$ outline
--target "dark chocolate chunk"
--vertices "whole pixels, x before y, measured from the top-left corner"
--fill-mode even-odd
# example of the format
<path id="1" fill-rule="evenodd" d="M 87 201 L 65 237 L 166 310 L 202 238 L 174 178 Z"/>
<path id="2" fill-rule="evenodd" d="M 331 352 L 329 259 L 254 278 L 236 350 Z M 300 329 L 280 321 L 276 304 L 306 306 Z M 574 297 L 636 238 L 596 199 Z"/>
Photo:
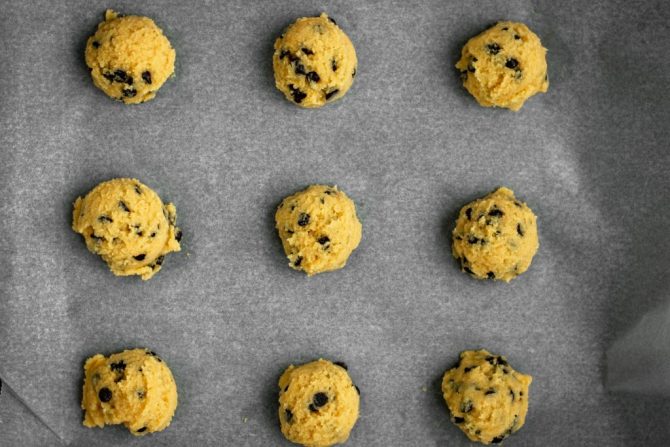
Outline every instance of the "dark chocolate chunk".
<path id="1" fill-rule="evenodd" d="M 502 48 L 496 43 L 491 43 L 486 45 L 487 51 L 492 55 L 497 55 L 500 51 Z"/>
<path id="2" fill-rule="evenodd" d="M 124 97 L 132 97 L 136 96 L 137 92 L 134 88 L 125 88 L 121 90 Z"/>
<path id="3" fill-rule="evenodd" d="M 493 389 L 488 389 L 485 393 L 485 395 L 489 395 L 494 394 L 497 392 Z"/>
<path id="4" fill-rule="evenodd" d="M 92 239 L 99 242 L 100 241 L 104 240 L 104 237 L 97 236 L 94 233 L 90 235 L 91 239 Z"/>
<path id="5" fill-rule="evenodd" d="M 110 401 L 112 398 L 112 392 L 108 388 L 104 387 L 99 390 L 98 396 L 100 401 L 105 403 Z"/>
<path id="6" fill-rule="evenodd" d="M 133 84 L 133 78 L 126 73 L 125 71 L 121 70 L 115 70 L 113 74 L 113 81 L 116 82 L 125 83 L 131 85 Z"/>
<path id="7" fill-rule="evenodd" d="M 300 213 L 299 217 L 297 222 L 299 226 L 303 226 L 303 227 L 309 224 L 310 220 L 310 215 L 306 213 Z"/>
<path id="8" fill-rule="evenodd" d="M 126 202 L 120 201 L 119 202 L 119 206 L 122 210 L 126 212 L 130 212 L 130 210 L 125 203 Z"/>
<path id="9" fill-rule="evenodd" d="M 510 28 L 506 27 L 503 27 L 502 30 L 504 31 L 506 31 Z"/>
<path id="10" fill-rule="evenodd" d="M 468 72 L 475 73 L 476 71 L 475 67 L 470 63 L 467 68 Z"/>
<path id="11" fill-rule="evenodd" d="M 282 50 L 280 53 L 279 58 L 280 60 L 290 55 L 290 54 L 291 53 L 286 50 Z"/>
<path id="12" fill-rule="evenodd" d="M 312 412 L 317 412 L 318 410 L 311 402 L 308 406 L 309 410 Z"/>
<path id="13" fill-rule="evenodd" d="M 289 385 L 288 385 L 284 388 L 283 392 L 287 392 L 289 388 Z"/>
<path id="14" fill-rule="evenodd" d="M 335 365 L 339 366 L 344 369 L 347 370 L 348 370 L 348 366 L 343 362 L 339 361 L 333 362 Z"/>
<path id="15" fill-rule="evenodd" d="M 321 407 L 327 404 L 328 402 L 328 398 L 327 394 L 322 392 L 317 392 L 319 393 L 314 394 L 312 402 L 315 407 Z"/>
<path id="16" fill-rule="evenodd" d="M 150 84 L 152 84 L 151 72 L 149 71 L 144 71 L 141 76 L 145 83 Z"/>
<path id="17" fill-rule="evenodd" d="M 471 244 L 476 244 L 483 240 L 474 236 L 470 236 L 468 239 L 468 243 Z"/>
<path id="18" fill-rule="evenodd" d="M 152 232 L 150 235 L 151 238 L 155 237 L 157 233 L 156 232 Z"/>
<path id="19" fill-rule="evenodd" d="M 306 98 L 307 94 L 294 87 L 292 84 L 289 84 L 289 88 L 293 97 L 294 102 L 298 104 L 300 103 Z"/>
<path id="20" fill-rule="evenodd" d="M 519 391 L 519 395 L 522 396 L 524 395 L 523 391 Z"/>
<path id="21" fill-rule="evenodd" d="M 138 261 L 143 261 L 145 259 L 146 255 L 147 254 L 140 254 L 132 257 Z"/>
<path id="22" fill-rule="evenodd" d="M 307 75 L 304 65 L 298 62 L 298 63 L 295 64 L 294 69 L 295 73 L 298 74 L 303 75 Z"/>
<path id="23" fill-rule="evenodd" d="M 115 363 L 111 363 L 110 368 L 113 371 L 121 371 L 121 372 L 125 370 L 126 366 L 125 362 L 122 360 L 120 361 Z"/>
<path id="24" fill-rule="evenodd" d="M 287 233 L 290 234 L 294 234 L 294 231 L 292 230 L 287 230 Z"/>
<path id="25" fill-rule="evenodd" d="M 488 215 L 492 217 L 503 217 L 504 213 L 502 210 L 496 209 L 492 209 L 494 210 L 489 211 Z"/>
<path id="26" fill-rule="evenodd" d="M 491 356 L 487 356 L 485 359 L 486 361 L 492 365 L 494 365 L 496 364 L 495 359 L 495 357 Z"/>
<path id="27" fill-rule="evenodd" d="M 497 361 L 499 365 L 506 366 L 508 365 L 507 361 L 501 357 L 497 357 Z"/>
<path id="28" fill-rule="evenodd" d="M 179 243 L 181 240 L 183 235 L 181 230 L 179 229 L 178 229 L 175 234 L 175 238 Z"/>
<path id="29" fill-rule="evenodd" d="M 472 218 L 472 208 L 467 208 L 465 212 L 466 216 L 469 220 Z"/>
<path id="30" fill-rule="evenodd" d="M 160 266 L 161 266 L 164 261 L 165 256 L 163 255 L 162 255 L 158 257 L 155 262 L 155 265 Z"/>
<path id="31" fill-rule="evenodd" d="M 494 272 L 490 271 L 487 274 L 488 279 L 495 279 L 495 275 Z"/>
<path id="32" fill-rule="evenodd" d="M 98 217 L 98 221 L 101 222 L 105 222 L 112 223 L 113 221 L 110 217 L 105 215 L 102 215 Z"/>
<path id="33" fill-rule="evenodd" d="M 332 22 L 333 24 L 337 25 L 336 21 L 331 17 L 328 17 L 328 20 Z"/>
<path id="34" fill-rule="evenodd" d="M 471 269 L 467 267 L 463 267 L 463 270 L 468 273 L 472 275 L 474 275 L 474 273 Z"/>
<path id="35" fill-rule="evenodd" d="M 505 66 L 510 69 L 515 69 L 517 68 L 519 64 L 517 60 L 513 58 L 511 58 L 507 60 Z"/>
<path id="36" fill-rule="evenodd" d="M 311 71 L 306 74 L 306 76 L 307 80 L 311 82 L 318 83 L 320 80 L 319 74 L 314 71 Z"/>
<path id="37" fill-rule="evenodd" d="M 335 89 L 331 91 L 326 93 L 325 95 L 325 99 L 328 100 L 329 100 L 335 95 L 338 93 L 339 93 L 339 89 Z"/>
<path id="38" fill-rule="evenodd" d="M 462 413 L 468 413 L 473 410 L 473 405 L 472 401 L 468 400 L 466 401 L 461 403 L 461 405 L 460 409 Z"/>
<path id="39" fill-rule="evenodd" d="M 520 223 L 518 223 L 517 228 L 517 233 L 522 237 L 524 236 L 524 232 Z"/>
<path id="40" fill-rule="evenodd" d="M 113 82 L 115 78 L 114 73 L 110 72 L 105 72 L 107 73 L 103 73 L 103 77 L 107 79 L 109 82 Z"/>
<path id="41" fill-rule="evenodd" d="M 500 436 L 492 439 L 491 442 L 493 444 L 501 443 L 505 438 L 504 436 Z"/>
<path id="42" fill-rule="evenodd" d="M 460 424 L 464 422 L 466 420 L 462 417 L 458 417 L 456 415 L 453 419 L 453 422 L 457 424 Z"/>
<path id="43" fill-rule="evenodd" d="M 514 37 L 515 41 L 516 40 L 522 39 L 521 38 L 519 35 L 515 34 Z"/>
<path id="44" fill-rule="evenodd" d="M 289 409 L 285 409 L 285 418 L 287 423 L 289 423 L 291 422 L 293 417 L 293 413 Z"/>
<path id="45" fill-rule="evenodd" d="M 313 55 L 314 53 L 314 52 L 307 48 L 303 47 L 302 49 L 301 47 L 302 52 L 306 55 Z"/>
<path id="46" fill-rule="evenodd" d="M 331 66 L 333 71 L 336 72 L 338 68 L 337 64 L 338 63 L 334 60 L 331 61 Z"/>
<path id="47" fill-rule="evenodd" d="M 96 49 L 100 47 L 101 44 L 97 41 L 93 41 L 92 43 L 92 47 Z"/>
<path id="48" fill-rule="evenodd" d="M 465 367 L 464 369 L 464 373 L 468 373 L 469 372 L 477 366 L 471 366 L 469 367 Z"/>
<path id="49" fill-rule="evenodd" d="M 299 256 L 298 256 L 294 263 L 295 268 L 300 266 L 303 259 L 303 257 Z"/>
<path id="50" fill-rule="evenodd" d="M 324 245 L 330 242 L 330 240 L 328 236 L 323 236 L 319 238 L 318 241 L 319 244 Z"/>
<path id="51" fill-rule="evenodd" d="M 139 195 L 143 194 L 142 193 L 141 189 L 139 185 L 135 185 L 135 192 Z"/>
<path id="52" fill-rule="evenodd" d="M 146 425 L 145 427 L 142 427 L 136 431 L 139 433 L 141 433 L 147 430 L 147 429 Z"/>

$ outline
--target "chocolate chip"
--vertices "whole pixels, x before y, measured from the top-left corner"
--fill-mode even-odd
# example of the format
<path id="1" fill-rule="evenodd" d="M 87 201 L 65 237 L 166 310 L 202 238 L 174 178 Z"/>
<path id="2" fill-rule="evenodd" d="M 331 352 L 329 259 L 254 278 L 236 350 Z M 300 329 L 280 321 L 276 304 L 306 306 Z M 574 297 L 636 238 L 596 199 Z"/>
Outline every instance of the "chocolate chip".
<path id="1" fill-rule="evenodd" d="M 334 192 L 335 191 L 331 190 L 327 189 L 329 190 L 324 191 L 325 194 L 330 195 L 334 194 Z"/>
<path id="2" fill-rule="evenodd" d="M 522 396 L 524 395 L 523 391 L 519 391 L 519 395 Z"/>
<path id="3" fill-rule="evenodd" d="M 122 210 L 126 212 L 130 212 L 130 210 L 125 203 L 126 202 L 120 201 L 119 202 L 119 206 Z"/>
<path id="4" fill-rule="evenodd" d="M 491 356 L 487 356 L 485 359 L 486 361 L 492 365 L 496 364 L 495 363 L 495 357 Z"/>
<path id="5" fill-rule="evenodd" d="M 144 399 L 145 395 L 145 392 L 142 390 L 138 390 L 137 393 L 137 397 L 140 399 Z M 141 373 L 141 368 L 140 371 Z"/>
<path id="6" fill-rule="evenodd" d="M 290 234 L 294 234 L 294 231 L 292 230 L 287 230 L 287 233 Z"/>
<path id="7" fill-rule="evenodd" d="M 288 391 L 289 387 L 289 385 L 287 385 L 284 389 L 283 391 L 284 393 Z"/>
<path id="8" fill-rule="evenodd" d="M 325 95 L 325 99 L 328 100 L 332 98 L 332 97 L 338 93 L 339 93 L 339 89 L 335 89 L 331 91 L 326 93 Z"/>
<path id="9" fill-rule="evenodd" d="M 165 256 L 164 255 L 160 255 L 156 260 L 154 264 L 156 266 L 161 266 L 164 261 Z"/>
<path id="10" fill-rule="evenodd" d="M 490 270 L 487 274 L 488 279 L 495 279 L 495 273 L 491 271 Z"/>
<path id="11" fill-rule="evenodd" d="M 465 212 L 466 216 L 470 221 L 472 217 L 472 208 L 467 208 Z"/>
<path id="12" fill-rule="evenodd" d="M 512 401 L 514 401 L 516 396 L 515 395 L 514 391 L 510 388 L 509 390 L 511 397 Z"/>
<path id="13" fill-rule="evenodd" d="M 471 269 L 467 267 L 463 267 L 463 270 L 468 273 L 472 275 L 474 275 L 474 273 Z"/>
<path id="14" fill-rule="evenodd" d="M 155 237 L 157 233 L 156 232 L 152 232 L 150 235 L 151 238 Z"/>
<path id="15" fill-rule="evenodd" d="M 125 83 L 131 85 L 133 84 L 133 78 L 126 73 L 125 71 L 121 70 L 115 70 L 113 74 L 113 81 L 116 82 Z"/>
<path id="16" fill-rule="evenodd" d="M 476 244 L 483 240 L 474 236 L 470 236 L 468 239 L 468 243 L 471 244 Z"/>
<path id="17" fill-rule="evenodd" d="M 338 68 L 337 64 L 338 63 L 334 60 L 331 61 L 331 66 L 333 71 L 336 72 Z"/>
<path id="18" fill-rule="evenodd" d="M 145 83 L 150 84 L 152 84 L 151 72 L 149 71 L 144 71 L 141 75 L 141 76 Z"/>
<path id="19" fill-rule="evenodd" d="M 506 31 L 510 28 L 506 27 L 503 27 L 502 30 L 504 31 Z"/>
<path id="20" fill-rule="evenodd" d="M 293 417 L 293 413 L 289 409 L 285 409 L 285 418 L 287 423 L 289 423 L 291 422 Z"/>
<path id="21" fill-rule="evenodd" d="M 294 263 L 295 268 L 300 266 L 303 259 L 303 257 L 299 256 L 298 256 Z"/>
<path id="22" fill-rule="evenodd" d="M 97 49 L 98 48 L 100 47 L 100 43 L 97 41 L 93 41 L 92 43 L 92 47 Z"/>
<path id="23" fill-rule="evenodd" d="M 299 63 L 296 63 L 294 67 L 295 74 L 306 75 L 307 73 L 303 64 Z"/>
<path id="24" fill-rule="evenodd" d="M 515 200 L 514 202 L 515 206 L 519 207 L 520 208 L 522 207 L 521 203 L 519 201 Z"/>
<path id="25" fill-rule="evenodd" d="M 471 410 L 472 412 L 473 406 L 472 401 L 468 400 L 462 403 L 461 404 L 460 409 L 462 413 L 469 413 Z"/>
<path id="26" fill-rule="evenodd" d="M 136 431 L 139 433 L 141 433 L 147 430 L 147 427 L 143 427 L 139 429 Z"/>
<path id="27" fill-rule="evenodd" d="M 115 78 L 114 73 L 110 72 L 106 72 L 108 73 L 103 73 L 103 77 L 107 79 L 109 82 L 113 82 Z"/>
<path id="28" fill-rule="evenodd" d="M 121 372 L 125 370 L 126 366 L 125 362 L 122 360 L 120 361 L 115 363 L 111 363 L 110 368 L 113 371 L 121 371 Z"/>
<path id="29" fill-rule="evenodd" d="M 102 215 L 98 217 L 98 221 L 101 222 L 105 222 L 112 223 L 113 221 L 110 217 L 105 215 Z"/>
<path id="30" fill-rule="evenodd" d="M 507 60 L 505 66 L 510 69 L 515 69 L 517 68 L 519 64 L 517 60 L 513 58 L 511 58 Z"/>
<path id="31" fill-rule="evenodd" d="M 354 385 L 355 388 L 359 396 L 361 394 L 360 392 L 360 388 L 359 390 L 358 386 Z"/>
<path id="32" fill-rule="evenodd" d="M 104 240 L 104 237 L 98 236 L 93 233 L 93 234 L 90 235 L 91 239 L 92 239 L 98 242 Z"/>
<path id="33" fill-rule="evenodd" d="M 279 58 L 280 60 L 290 55 L 290 54 L 291 53 L 286 50 L 282 50 L 280 53 Z"/>
<path id="34" fill-rule="evenodd" d="M 318 74 L 314 71 L 311 71 L 306 74 L 306 76 L 307 80 L 311 82 L 318 83 L 320 80 L 320 78 Z"/>
<path id="35" fill-rule="evenodd" d="M 299 217 L 297 222 L 299 226 L 303 226 L 303 227 L 309 224 L 310 220 L 310 215 L 306 213 L 300 213 Z"/>
<path id="36" fill-rule="evenodd" d="M 492 209 L 494 210 L 489 211 L 488 215 L 492 217 L 503 217 L 504 213 L 502 210 L 496 209 Z"/>
<path id="37" fill-rule="evenodd" d="M 139 195 L 143 194 L 142 193 L 141 189 L 139 185 L 135 185 L 134 190 L 135 188 L 135 192 Z"/>
<path id="38" fill-rule="evenodd" d="M 464 373 L 468 373 L 469 372 L 477 366 L 471 366 L 469 367 L 465 367 L 464 369 Z"/>
<path id="39" fill-rule="evenodd" d="M 500 436 L 492 439 L 491 442 L 493 444 L 501 443 L 505 438 L 504 436 Z"/>
<path id="40" fill-rule="evenodd" d="M 309 410 L 312 412 L 317 412 L 318 410 L 314 405 L 310 403 L 308 406 Z"/>
<path id="41" fill-rule="evenodd" d="M 181 230 L 177 230 L 175 234 L 175 239 L 178 241 L 176 242 L 180 242 L 182 238 L 182 234 L 183 235 Z"/>
<path id="42" fill-rule="evenodd" d="M 314 53 L 314 52 L 307 48 L 303 48 L 305 47 L 301 48 L 302 52 L 306 55 L 313 55 Z"/>
<path id="43" fill-rule="evenodd" d="M 522 237 L 524 236 L 524 232 L 520 223 L 518 223 L 517 228 L 517 233 Z"/>
<path id="44" fill-rule="evenodd" d="M 352 74 L 352 78 L 353 78 L 355 77 L 357 72 L 356 69 L 357 68 L 354 68 Z"/>
<path id="45" fill-rule="evenodd" d="M 501 357 L 497 357 L 497 361 L 499 365 L 506 366 L 508 365 L 507 361 Z"/>
<path id="46" fill-rule="evenodd" d="M 100 401 L 105 403 L 110 401 L 112 398 L 112 392 L 108 388 L 104 387 L 99 390 L 98 396 Z"/>
<path id="47" fill-rule="evenodd" d="M 140 254 L 132 257 L 138 261 L 143 261 L 145 259 L 146 255 L 147 254 Z"/>
<path id="48" fill-rule="evenodd" d="M 332 22 L 333 24 L 337 25 L 336 21 L 332 18 L 330 17 L 328 17 L 328 20 Z"/>
<path id="49" fill-rule="evenodd" d="M 485 392 L 485 395 L 489 395 L 494 394 L 497 392 L 493 389 L 490 389 Z"/>
<path id="50" fill-rule="evenodd" d="M 318 241 L 319 244 L 324 245 L 330 242 L 330 240 L 328 236 L 323 236 L 319 238 Z"/>
<path id="51" fill-rule="evenodd" d="M 312 401 L 314 406 L 318 408 L 323 406 L 327 404 L 328 402 L 328 398 L 327 394 L 322 392 L 318 392 L 313 396 L 313 400 Z"/>
<path id="52" fill-rule="evenodd" d="M 347 365 L 343 362 L 339 361 L 335 361 L 334 364 L 341 367 L 342 368 L 346 370 L 348 370 L 348 369 Z"/>
<path id="53" fill-rule="evenodd" d="M 475 67 L 470 63 L 467 68 L 468 72 L 475 73 L 476 71 Z"/>
<path id="54" fill-rule="evenodd" d="M 464 422 L 466 420 L 462 417 L 455 417 L 457 416 L 453 417 L 453 422 L 457 424 L 460 424 Z"/>
<path id="55" fill-rule="evenodd" d="M 125 88 L 121 90 L 124 97 L 129 97 L 131 98 L 136 96 L 137 92 L 134 88 Z"/>
<path id="56" fill-rule="evenodd" d="M 307 95 L 298 89 L 296 88 L 291 84 L 289 84 L 289 88 L 293 97 L 294 102 L 298 104 L 302 102 L 305 99 Z"/>
<path id="57" fill-rule="evenodd" d="M 516 40 L 522 39 L 521 38 L 519 35 L 515 34 L 514 37 L 515 41 Z"/>
<path id="58" fill-rule="evenodd" d="M 491 43 L 486 45 L 487 51 L 492 55 L 497 55 L 500 51 L 502 48 L 496 43 Z"/>

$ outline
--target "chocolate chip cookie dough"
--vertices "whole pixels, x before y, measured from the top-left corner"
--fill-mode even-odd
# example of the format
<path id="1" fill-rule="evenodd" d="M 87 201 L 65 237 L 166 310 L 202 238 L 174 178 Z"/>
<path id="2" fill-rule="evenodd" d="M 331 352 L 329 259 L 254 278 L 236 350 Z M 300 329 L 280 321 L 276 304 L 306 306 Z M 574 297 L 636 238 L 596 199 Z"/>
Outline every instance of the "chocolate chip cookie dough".
<path id="1" fill-rule="evenodd" d="M 88 39 L 85 52 L 85 61 L 90 70 L 94 84 L 109 96 L 128 104 L 142 103 L 153 98 L 158 90 L 174 72 L 175 51 L 159 27 L 150 18 L 137 16 L 121 16 L 111 10 L 107 10 L 104 21 L 99 24 L 96 33 Z"/>
<path id="2" fill-rule="evenodd" d="M 74 204 L 72 229 L 83 236 L 89 250 L 101 256 L 107 263 L 114 274 L 119 276 L 140 275 L 143 280 L 147 280 L 160 270 L 166 253 L 180 251 L 181 232 L 176 226 L 176 208 L 172 203 L 164 204 L 155 192 L 135 179 L 119 178 L 100 183 L 84 197 L 78 197 Z"/>
<path id="3" fill-rule="evenodd" d="M 279 205 L 275 215 L 276 226 L 291 268 L 306 272 L 309 276 L 319 273 L 339 269 L 344 267 L 350 255 L 359 244 L 361 239 L 362 227 L 357 217 L 354 202 L 335 186 L 313 185 L 304 190 L 285 198 Z"/>
<path id="4" fill-rule="evenodd" d="M 444 374 L 442 385 L 443 396 L 451 414 L 451 419 L 466 435 L 470 440 L 487 444 L 500 443 L 511 434 L 519 430 L 524 424 L 528 408 L 529 386 L 533 377 L 516 372 L 507 362 L 505 357 L 491 354 L 485 350 L 461 352 L 458 364 Z"/>
<path id="5" fill-rule="evenodd" d="M 334 363 L 327 360 L 320 359 L 297 367 L 290 365 L 279 378 L 279 409 L 278 413 L 282 432 L 289 441 L 311 447 L 326 447 L 346 442 L 356 422 L 359 412 L 359 390 L 353 383 L 347 371 L 346 365 L 340 362 Z"/>
<path id="6" fill-rule="evenodd" d="M 538 36 L 522 23 L 510 22 L 498 22 L 497 24 L 469 40 L 463 48 L 461 58 L 455 66 L 461 71 L 464 87 L 472 94 L 480 105 L 487 107 L 493 106 L 507 108 L 517 112 L 528 98 L 538 93 L 547 91 L 548 87 L 546 52 Z"/>
<path id="7" fill-rule="evenodd" d="M 290 101 L 306 108 L 314 108 L 339 99 L 349 90 L 356 74 L 357 60 L 354 46 L 348 37 L 337 25 L 334 20 L 324 13 L 317 17 L 309 17 L 301 18 L 289 26 L 275 42 L 274 47 L 273 64 L 276 86 Z"/>
<path id="8" fill-rule="evenodd" d="M 460 262 L 462 270 L 479 279 L 496 279 L 508 282 L 528 269 L 539 246 L 536 222 L 536 217 L 527 205 L 515 199 L 513 191 L 502 187 L 493 192 L 464 206 L 460 211 L 453 234 L 452 254 Z"/>
<path id="9" fill-rule="evenodd" d="M 174 414 L 178 401 L 176 385 L 172 374 L 165 362 L 153 352 L 145 349 L 133 349 L 114 354 L 108 357 L 97 354 L 85 361 L 82 407 L 85 413 L 83 424 L 87 427 L 105 427 L 103 425 L 124 424 L 133 435 L 140 436 L 150 433 L 161 431 L 168 427 Z"/>

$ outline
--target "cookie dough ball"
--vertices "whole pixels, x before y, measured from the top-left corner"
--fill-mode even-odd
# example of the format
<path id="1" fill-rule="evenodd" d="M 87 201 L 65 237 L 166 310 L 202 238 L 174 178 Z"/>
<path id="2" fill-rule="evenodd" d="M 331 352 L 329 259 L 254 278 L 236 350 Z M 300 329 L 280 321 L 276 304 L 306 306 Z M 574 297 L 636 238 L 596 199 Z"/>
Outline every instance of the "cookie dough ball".
<path id="1" fill-rule="evenodd" d="M 160 270 L 166 253 L 180 251 L 181 232 L 176 226 L 176 207 L 170 203 L 165 205 L 155 192 L 135 179 L 120 178 L 100 183 L 84 197 L 78 197 L 74 204 L 73 219 L 73 230 L 83 236 L 89 250 L 101 256 L 107 263 L 114 274 L 119 276 L 140 275 L 144 281 L 149 279 Z"/>
<path id="2" fill-rule="evenodd" d="M 536 222 L 536 217 L 527 205 L 515 199 L 513 191 L 502 186 L 495 191 L 466 205 L 461 210 L 453 234 L 452 254 L 461 263 L 461 269 L 479 279 L 496 279 L 508 282 L 528 269 L 539 246 Z"/>
<path id="3" fill-rule="evenodd" d="M 332 102 L 342 97 L 350 88 L 356 75 L 357 61 L 354 46 L 346 34 L 339 28 L 334 20 L 324 13 L 317 17 L 301 18 L 289 26 L 275 42 L 274 47 L 273 64 L 276 86 L 289 100 L 305 108 L 321 107 L 328 102 Z"/>
<path id="4" fill-rule="evenodd" d="M 336 270 L 344 267 L 350 255 L 359 244 L 363 228 L 357 217 L 354 202 L 335 186 L 311 185 L 306 189 L 284 199 L 279 205 L 275 215 L 276 226 L 291 267 L 305 272 L 310 276 L 322 272 Z"/>
<path id="5" fill-rule="evenodd" d="M 279 379 L 279 418 L 282 433 L 289 441 L 311 447 L 326 447 L 346 442 L 359 415 L 359 390 L 353 383 L 343 363 L 333 363 L 327 360 L 320 359 L 297 367 L 290 365 Z"/>
<path id="6" fill-rule="evenodd" d="M 513 22 L 500 22 L 467 42 L 462 51 L 461 58 L 455 66 L 461 71 L 464 86 L 475 98 L 480 105 L 487 107 L 493 106 L 507 108 L 517 112 L 528 98 L 540 92 L 546 92 L 549 84 L 547 74 L 546 51 L 539 38 L 525 24 Z"/>
<path id="7" fill-rule="evenodd" d="M 105 20 L 99 24 L 96 33 L 88 39 L 85 52 L 85 61 L 90 70 L 94 84 L 112 98 L 120 100 L 127 104 L 141 103 L 152 99 L 158 90 L 174 72 L 175 51 L 159 27 L 150 18 L 137 16 L 120 16 L 112 10 L 106 10 Z"/>
<path id="8" fill-rule="evenodd" d="M 139 436 L 160 431 L 168 427 L 174 414 L 178 401 L 176 385 L 171 372 L 166 363 L 153 352 L 145 349 L 133 349 L 114 354 L 108 357 L 97 354 L 85 361 L 82 408 L 85 412 L 83 424 L 88 427 L 105 427 L 103 425 L 124 424 L 133 435 Z"/>
<path id="9" fill-rule="evenodd" d="M 458 364 L 444 374 L 442 385 L 443 396 L 451 414 L 451 419 L 466 435 L 471 440 L 485 444 L 500 443 L 511 434 L 519 430 L 524 424 L 528 408 L 529 386 L 533 378 L 515 371 L 507 362 L 505 357 L 491 354 L 485 350 L 461 352 Z"/>

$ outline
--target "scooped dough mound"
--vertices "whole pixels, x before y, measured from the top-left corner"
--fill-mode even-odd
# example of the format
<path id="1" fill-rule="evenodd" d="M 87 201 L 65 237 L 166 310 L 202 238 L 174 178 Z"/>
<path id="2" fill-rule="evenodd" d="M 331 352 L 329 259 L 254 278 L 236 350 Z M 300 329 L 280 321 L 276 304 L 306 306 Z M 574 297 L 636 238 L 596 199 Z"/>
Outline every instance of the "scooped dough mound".
<path id="1" fill-rule="evenodd" d="M 532 378 L 516 371 L 507 363 L 505 357 L 491 354 L 485 350 L 461 352 L 458 364 L 444 374 L 442 385 L 443 396 L 451 414 L 451 419 L 466 435 L 471 440 L 485 444 L 500 443 L 511 434 L 519 430 L 524 424 L 528 408 L 529 388 Z"/>
<path id="2" fill-rule="evenodd" d="M 107 10 L 104 21 L 99 24 L 96 33 L 88 39 L 85 52 L 85 61 L 90 70 L 94 84 L 109 96 L 128 104 L 142 103 L 154 98 L 157 91 L 174 72 L 175 51 L 159 27 L 150 18 L 137 16 L 121 16 L 111 10 Z"/>
<path id="3" fill-rule="evenodd" d="M 83 424 L 88 427 L 105 427 L 103 425 L 124 424 L 133 435 L 140 436 L 150 433 L 161 431 L 168 427 L 174 414 L 178 401 L 176 385 L 172 374 L 166 363 L 153 352 L 145 349 L 133 349 L 114 354 L 108 357 L 97 354 L 85 361 L 82 408 L 85 412 Z"/>
<path id="4" fill-rule="evenodd" d="M 539 246 L 536 222 L 536 217 L 527 205 L 515 199 L 513 191 L 502 186 L 495 191 L 466 205 L 461 210 L 453 234 L 452 254 L 460 262 L 462 270 L 479 279 L 496 279 L 508 282 L 528 269 Z"/>
<path id="5" fill-rule="evenodd" d="M 547 91 L 549 83 L 547 73 L 546 50 L 542 45 L 538 36 L 522 23 L 510 22 L 500 22 L 469 40 L 463 48 L 461 58 L 455 66 L 461 71 L 464 87 L 471 93 L 480 105 L 487 107 L 493 106 L 507 108 L 517 112 L 528 98 L 538 93 Z"/>
<path id="6" fill-rule="evenodd" d="M 346 442 L 358 418 L 359 408 L 359 391 L 352 381 L 343 363 L 333 363 L 327 360 L 320 359 L 297 367 L 290 365 L 279 379 L 279 417 L 281 430 L 285 437 L 292 442 L 311 447 L 326 447 Z"/>
<path id="7" fill-rule="evenodd" d="M 357 61 L 354 46 L 348 37 L 337 25 L 334 20 L 324 13 L 317 17 L 309 17 L 301 18 L 289 26 L 275 42 L 274 47 L 273 64 L 276 86 L 286 97 L 289 101 L 306 108 L 320 107 L 327 103 L 332 102 L 344 96 L 351 86 L 356 73 Z"/>
<path id="8" fill-rule="evenodd" d="M 276 226 L 291 267 L 311 275 L 344 267 L 350 255 L 358 245 L 361 239 L 362 227 L 357 217 L 354 202 L 343 192 L 338 190 L 336 186 L 312 185 L 306 189 L 284 199 L 279 205 L 275 215 Z"/>
<path id="9" fill-rule="evenodd" d="M 160 270 L 166 254 L 180 250 L 181 231 L 176 227 L 176 208 L 172 203 L 164 204 L 155 192 L 135 179 L 119 178 L 100 183 L 84 197 L 78 197 L 74 204 L 73 217 L 73 230 L 83 236 L 89 250 L 101 256 L 107 263 L 114 274 L 119 276 L 140 275 L 144 281 L 149 279 Z"/>

